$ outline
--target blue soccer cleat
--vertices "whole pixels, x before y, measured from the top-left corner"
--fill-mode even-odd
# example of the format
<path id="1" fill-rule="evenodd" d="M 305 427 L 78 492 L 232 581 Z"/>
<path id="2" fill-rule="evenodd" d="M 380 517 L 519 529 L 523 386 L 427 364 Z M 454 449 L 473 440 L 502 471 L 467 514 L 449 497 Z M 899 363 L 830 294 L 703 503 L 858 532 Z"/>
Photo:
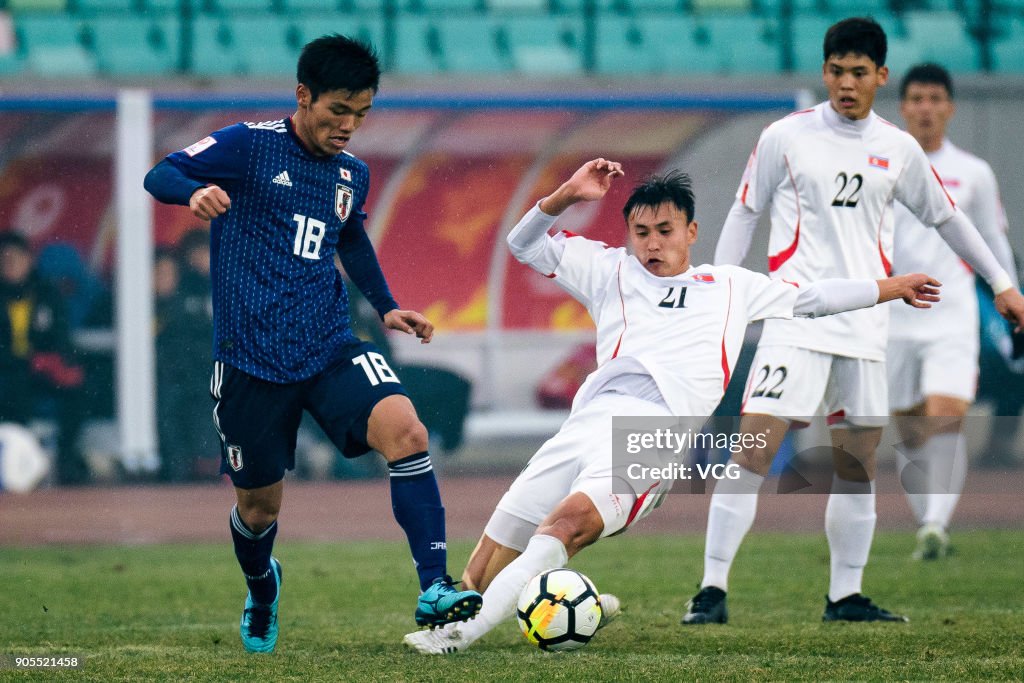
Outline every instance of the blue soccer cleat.
<path id="1" fill-rule="evenodd" d="M 269 653 L 274 651 L 278 636 L 278 607 L 283 576 L 281 565 L 278 559 L 271 557 L 271 565 L 277 584 L 277 595 L 270 605 L 257 604 L 252 599 L 251 594 L 247 595 L 244 609 L 240 624 L 240 634 L 245 651 L 257 653 Z"/>
<path id="2" fill-rule="evenodd" d="M 415 614 L 415 620 L 418 625 L 432 628 L 450 623 L 465 621 L 475 616 L 479 612 L 482 605 L 482 597 L 478 592 L 470 590 L 460 591 L 456 590 L 450 575 L 437 578 L 420 596 Z"/>

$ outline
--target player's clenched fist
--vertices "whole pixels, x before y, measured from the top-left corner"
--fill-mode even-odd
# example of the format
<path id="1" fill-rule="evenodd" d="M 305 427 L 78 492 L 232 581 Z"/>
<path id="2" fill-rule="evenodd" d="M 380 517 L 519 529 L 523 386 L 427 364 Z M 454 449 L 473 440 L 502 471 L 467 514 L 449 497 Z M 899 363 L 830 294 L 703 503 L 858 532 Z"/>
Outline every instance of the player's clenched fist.
<path id="1" fill-rule="evenodd" d="M 189 201 L 190 210 L 196 217 L 207 221 L 225 213 L 231 207 L 231 200 L 223 189 L 215 185 L 208 185 L 195 191 Z"/>

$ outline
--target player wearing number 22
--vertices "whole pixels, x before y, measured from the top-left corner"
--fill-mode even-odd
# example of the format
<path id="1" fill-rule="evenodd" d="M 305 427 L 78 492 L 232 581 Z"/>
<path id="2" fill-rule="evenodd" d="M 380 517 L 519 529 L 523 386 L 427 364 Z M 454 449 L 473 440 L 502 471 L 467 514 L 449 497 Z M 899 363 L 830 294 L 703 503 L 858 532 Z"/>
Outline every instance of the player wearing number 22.
<path id="1" fill-rule="evenodd" d="M 768 268 L 774 280 L 811 281 L 822 278 L 880 278 L 891 272 L 894 234 L 893 200 L 904 205 L 992 285 L 998 310 L 1016 325 L 1024 321 L 1024 300 L 971 222 L 946 192 L 916 139 L 872 112 L 876 91 L 888 81 L 887 40 L 883 29 L 872 19 L 850 18 L 829 27 L 823 42 L 823 80 L 830 99 L 814 107 L 791 115 L 766 127 L 751 155 L 717 246 L 715 264 L 741 264 L 761 213 L 771 206 Z M 875 528 L 875 452 L 888 414 L 886 360 L 888 310 L 877 306 L 821 319 L 766 320 L 744 396 L 740 429 L 745 435 L 768 434 L 767 444 L 732 455 L 741 475 L 716 486 L 709 514 L 701 591 L 692 599 L 683 624 L 723 623 L 728 619 L 725 607 L 728 573 L 736 553 L 755 516 L 758 490 L 791 423 L 806 422 L 823 403 L 832 428 L 834 477 L 826 511 L 826 530 L 831 556 L 831 576 L 824 615 L 825 621 L 905 621 L 861 595 L 861 583 Z"/>
<path id="2" fill-rule="evenodd" d="M 388 461 L 394 515 L 408 537 L 422 590 L 415 615 L 417 623 L 430 626 L 471 617 L 482 603 L 475 591 L 456 591 L 447 575 L 444 511 L 428 453 L 428 436 L 400 382 L 373 345 L 361 342 L 351 330 L 348 296 L 333 257 L 336 252 L 349 276 L 389 327 L 431 341 L 434 326 L 418 312 L 401 310 L 392 296 L 363 225 L 370 178 L 367 165 L 345 149 L 371 109 L 381 70 L 372 48 L 340 35 L 319 37 L 304 47 L 298 62 L 297 110 L 289 119 L 231 125 L 162 160 L 146 177 L 145 188 L 162 202 L 187 205 L 196 217 L 211 220 L 215 363 L 211 383 L 215 423 L 222 439 L 222 471 L 231 477 L 238 496 L 229 520 L 235 551 L 249 589 L 239 630 L 247 651 L 271 652 L 276 644 L 281 565 L 271 554 L 283 495 L 283 474 L 294 466 L 296 434 L 304 408 L 348 458 L 375 449 Z"/>

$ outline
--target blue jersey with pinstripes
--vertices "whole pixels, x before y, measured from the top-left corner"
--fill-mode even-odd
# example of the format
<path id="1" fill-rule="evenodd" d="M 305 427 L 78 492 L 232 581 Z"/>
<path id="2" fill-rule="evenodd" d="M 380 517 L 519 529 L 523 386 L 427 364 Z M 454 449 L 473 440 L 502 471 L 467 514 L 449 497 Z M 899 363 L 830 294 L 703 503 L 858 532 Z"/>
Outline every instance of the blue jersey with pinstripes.
<path id="1" fill-rule="evenodd" d="M 342 227 L 362 229 L 363 209 L 370 184 L 367 164 L 346 152 L 329 158 L 313 156 L 300 144 L 289 119 L 268 122 L 234 124 L 181 151 L 170 154 L 167 159 L 190 178 L 219 185 L 231 197 L 231 209 L 211 222 L 211 267 L 214 319 L 214 358 L 261 379 L 278 383 L 299 382 L 320 372 L 341 355 L 345 346 L 358 341 L 350 326 L 348 294 L 333 260 Z"/>

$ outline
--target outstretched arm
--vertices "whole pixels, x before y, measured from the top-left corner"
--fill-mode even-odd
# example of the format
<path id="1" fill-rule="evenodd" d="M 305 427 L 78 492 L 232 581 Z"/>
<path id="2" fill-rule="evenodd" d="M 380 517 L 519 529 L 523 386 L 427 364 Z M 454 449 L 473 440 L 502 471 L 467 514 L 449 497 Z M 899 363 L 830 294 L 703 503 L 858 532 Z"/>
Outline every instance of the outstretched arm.
<path id="1" fill-rule="evenodd" d="M 869 280 L 827 279 L 801 286 L 793 310 L 795 317 L 819 317 L 872 306 L 876 304 L 899 299 L 916 308 L 930 308 L 932 303 L 939 301 L 939 282 L 924 274 L 907 274 L 874 281 Z"/>

